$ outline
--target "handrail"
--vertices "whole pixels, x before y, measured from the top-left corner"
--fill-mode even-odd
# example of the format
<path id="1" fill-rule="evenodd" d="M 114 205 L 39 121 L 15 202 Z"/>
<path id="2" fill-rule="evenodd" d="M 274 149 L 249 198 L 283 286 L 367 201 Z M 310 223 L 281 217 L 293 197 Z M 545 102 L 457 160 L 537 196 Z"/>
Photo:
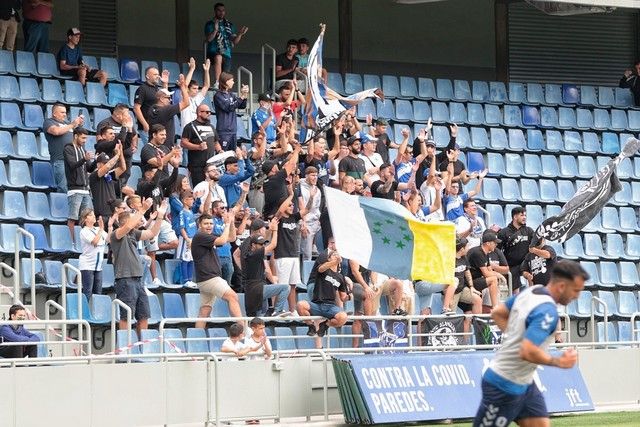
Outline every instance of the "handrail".
<path id="1" fill-rule="evenodd" d="M 18 277 L 20 278 L 20 249 L 22 245 L 20 243 L 20 236 L 22 235 L 28 238 L 30 243 L 29 256 L 31 263 L 31 275 L 30 280 L 32 313 L 37 316 L 35 300 L 36 302 L 35 275 L 35 238 L 33 234 L 20 227 L 17 227 L 14 246 L 14 268 Z"/>
<path id="2" fill-rule="evenodd" d="M 242 86 L 242 75 L 245 74 L 249 77 L 248 78 L 249 94 L 248 94 L 246 111 L 248 119 L 246 122 L 247 135 L 251 136 L 251 118 L 253 111 L 253 97 L 254 93 L 253 88 L 253 75 L 251 71 L 244 66 L 240 66 L 237 70 L 237 87 L 239 93 Z"/>
<path id="3" fill-rule="evenodd" d="M 608 343 L 608 307 L 606 303 L 600 298 L 592 295 L 591 300 L 591 310 L 592 332 L 592 341 L 594 342 L 596 341 L 595 332 L 596 334 L 595 311 L 595 307 L 596 303 L 603 307 L 604 327 L 605 348 L 608 348 L 607 341 Z"/>
<path id="4" fill-rule="evenodd" d="M 82 284 L 81 271 L 74 266 L 68 263 L 64 263 L 62 266 L 61 277 L 61 304 L 66 310 L 67 306 L 66 289 L 69 281 L 68 278 L 69 277 L 68 270 L 70 270 L 76 273 L 76 281 L 78 297 L 77 300 L 78 319 L 82 321 Z M 78 333 L 78 340 L 82 340 L 82 332 L 79 328 Z M 64 327 L 66 333 L 66 324 Z"/>
<path id="5" fill-rule="evenodd" d="M 48 336 L 49 330 L 49 324 L 74 325 L 78 325 L 79 331 L 84 325 L 90 337 L 91 329 L 90 325 L 87 320 L 47 319 L 45 320 L 32 320 L 10 321 L 4 321 L 0 320 L 0 326 L 7 325 L 43 325 L 47 330 L 45 343 L 50 343 Z M 61 344 L 63 349 L 63 358 L 67 357 L 65 349 L 67 345 L 72 345 L 79 344 L 87 346 L 86 357 L 92 357 L 91 351 L 91 342 L 88 340 L 68 340 L 64 334 L 65 339 L 55 344 Z M 53 305 L 60 309 L 62 307 L 53 301 L 51 305 Z M 3 343 L 3 345 L 20 345 L 18 344 Z M 51 358 L 47 358 L 47 364 L 50 364 Z M 27 359 L 32 361 L 37 359 Z M 16 359 L 20 361 L 25 359 Z M 76 358 L 71 359 L 76 361 Z M 1 362 L 5 359 L 0 359 Z M 82 355 L 77 357 L 83 357 Z"/>
<path id="6" fill-rule="evenodd" d="M 480 206 L 477 206 L 477 209 L 483 213 L 485 217 L 485 226 L 489 227 L 492 225 L 491 222 L 491 216 L 489 212 L 485 209 Z"/>
<path id="7" fill-rule="evenodd" d="M 276 49 L 266 43 L 261 46 L 261 88 L 262 88 L 261 92 L 263 93 L 266 91 L 265 88 L 265 49 L 269 49 L 272 53 L 272 58 L 271 62 L 272 68 L 271 89 L 275 91 L 276 71 Z"/>
<path id="8" fill-rule="evenodd" d="M 54 306 L 61 314 L 61 319 L 66 319 L 66 308 L 52 300 L 47 300 L 45 303 L 45 321 L 50 321 L 50 312 L 49 307 Z M 62 328 L 62 338 L 63 342 L 67 342 L 67 332 L 66 328 Z M 50 335 L 50 330 L 47 324 L 45 334 L 46 341 L 49 341 Z M 66 356 L 66 346 L 62 345 L 62 352 L 63 356 Z"/>
<path id="9" fill-rule="evenodd" d="M 632 313 L 630 321 L 631 323 L 631 341 L 635 341 L 636 339 L 636 334 L 640 333 L 640 328 L 636 328 L 636 319 L 640 316 L 640 312 L 635 311 L 637 312 Z"/>
<path id="10" fill-rule="evenodd" d="M 18 304 L 20 303 L 19 294 L 20 290 L 19 285 L 19 279 L 17 273 L 15 269 L 4 262 L 0 262 L 0 269 L 8 270 L 13 276 L 13 286 L 14 290 L 13 295 L 13 305 Z"/>
<path id="11" fill-rule="evenodd" d="M 132 312 L 130 307 L 126 304 L 117 298 L 112 301 L 111 306 L 111 349 L 114 353 L 117 350 L 116 345 L 116 306 L 118 306 L 125 309 L 127 317 L 127 345 L 131 346 L 132 343 L 131 338 L 131 334 Z M 120 320 L 120 313 L 118 313 L 117 319 Z"/>

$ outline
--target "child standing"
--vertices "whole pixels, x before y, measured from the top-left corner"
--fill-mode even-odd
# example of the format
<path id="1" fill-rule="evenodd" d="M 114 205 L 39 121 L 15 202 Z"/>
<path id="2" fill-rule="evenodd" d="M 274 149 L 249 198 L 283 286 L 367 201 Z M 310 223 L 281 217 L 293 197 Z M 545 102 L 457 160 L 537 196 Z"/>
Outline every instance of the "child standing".
<path id="1" fill-rule="evenodd" d="M 244 339 L 244 343 L 245 347 L 251 349 L 247 354 L 248 359 L 269 359 L 272 355 L 272 349 L 270 341 L 265 332 L 265 324 L 264 320 L 258 317 L 254 317 L 249 323 L 252 333 Z"/>
<path id="2" fill-rule="evenodd" d="M 196 233 L 197 229 L 194 213 L 192 211 L 192 207 L 194 203 L 194 196 L 191 190 L 185 190 L 181 192 L 181 199 L 183 208 L 179 215 L 179 228 L 180 234 L 177 254 L 176 258 L 181 260 L 181 283 L 188 287 L 195 288 L 198 286 L 193 282 L 194 268 L 194 264 L 191 249 L 191 242 L 193 237 Z"/>

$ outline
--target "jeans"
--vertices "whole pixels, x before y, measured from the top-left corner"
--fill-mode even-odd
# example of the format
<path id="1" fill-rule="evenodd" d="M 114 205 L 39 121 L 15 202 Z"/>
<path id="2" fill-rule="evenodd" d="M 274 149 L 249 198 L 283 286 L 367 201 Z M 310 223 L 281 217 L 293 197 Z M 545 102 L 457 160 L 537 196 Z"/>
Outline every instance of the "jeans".
<path id="1" fill-rule="evenodd" d="M 269 298 L 276 297 L 276 300 L 274 306 L 274 312 L 277 313 L 281 312 L 285 310 L 285 306 L 288 301 L 288 297 L 290 290 L 290 286 L 286 284 L 271 284 L 263 286 L 263 301 L 262 308 L 257 314 L 257 316 L 264 316 L 268 308 L 268 302 Z"/>
<path id="2" fill-rule="evenodd" d="M 82 284 L 82 291 L 84 295 L 86 295 L 88 301 L 90 301 L 92 294 L 102 294 L 102 271 L 81 270 Z"/>
<path id="3" fill-rule="evenodd" d="M 24 39 L 24 50 L 36 53 L 37 52 L 49 52 L 49 30 L 50 24 L 45 22 L 32 21 L 25 18 L 22 24 Z"/>
<path id="4" fill-rule="evenodd" d="M 234 270 L 232 259 L 231 257 L 221 256 L 219 258 L 222 274 L 222 278 L 229 284 L 232 278 Z"/>
<path id="5" fill-rule="evenodd" d="M 55 183 L 57 188 L 57 192 L 63 193 L 67 193 L 67 182 L 65 173 L 65 169 L 64 160 L 53 160 L 53 170 Z"/>
<path id="6" fill-rule="evenodd" d="M 308 232 L 307 237 L 301 237 L 301 251 L 303 256 L 303 260 L 312 260 L 313 243 L 315 242 L 317 248 L 319 249 L 323 247 L 322 235 L 319 220 L 317 223 L 311 224 L 307 224 Z"/>
<path id="7" fill-rule="evenodd" d="M 430 307 L 431 303 L 431 296 L 436 293 L 441 292 L 445 289 L 447 285 L 440 284 L 436 284 L 420 281 L 414 284 L 415 293 L 418 298 L 419 303 L 421 312 L 425 310 Z"/>

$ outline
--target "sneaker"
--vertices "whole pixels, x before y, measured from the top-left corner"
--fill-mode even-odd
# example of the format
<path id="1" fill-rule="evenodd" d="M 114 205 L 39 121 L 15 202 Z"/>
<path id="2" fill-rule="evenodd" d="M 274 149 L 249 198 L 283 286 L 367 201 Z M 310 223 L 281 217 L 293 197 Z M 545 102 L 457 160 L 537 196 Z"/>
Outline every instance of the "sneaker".
<path id="1" fill-rule="evenodd" d="M 454 315 L 455 313 L 456 312 L 447 307 L 444 307 L 442 311 L 442 314 L 445 315 Z"/>
<path id="2" fill-rule="evenodd" d="M 300 317 L 297 311 L 298 310 L 293 310 L 293 312 L 290 312 L 291 317 Z"/>
<path id="3" fill-rule="evenodd" d="M 397 316 L 404 316 L 408 315 L 408 312 L 400 308 L 396 308 L 392 313 L 392 315 Z"/>
<path id="4" fill-rule="evenodd" d="M 273 314 L 274 317 L 287 317 L 293 314 L 290 311 L 284 310 L 283 311 L 275 312 Z"/>
<path id="5" fill-rule="evenodd" d="M 317 335 L 320 337 L 324 337 L 325 334 L 328 329 L 328 322 L 326 321 L 320 323 L 317 331 Z"/>
<path id="6" fill-rule="evenodd" d="M 308 325 L 308 328 L 307 335 L 311 337 L 315 336 L 317 333 L 316 329 L 314 325 Z"/>
<path id="7" fill-rule="evenodd" d="M 152 285 L 155 287 L 159 287 L 163 285 L 163 283 L 160 279 L 156 277 L 152 282 Z"/>
<path id="8" fill-rule="evenodd" d="M 195 282 L 191 281 L 186 281 L 188 282 L 185 282 L 184 286 L 192 289 L 196 289 L 197 288 L 197 284 Z"/>
<path id="9" fill-rule="evenodd" d="M 273 307 L 269 307 L 265 313 L 265 316 L 263 317 L 272 317 L 274 314 L 274 309 Z"/>
<path id="10" fill-rule="evenodd" d="M 216 91 L 219 89 L 219 83 L 217 80 L 213 85 L 213 90 L 217 90 Z"/>

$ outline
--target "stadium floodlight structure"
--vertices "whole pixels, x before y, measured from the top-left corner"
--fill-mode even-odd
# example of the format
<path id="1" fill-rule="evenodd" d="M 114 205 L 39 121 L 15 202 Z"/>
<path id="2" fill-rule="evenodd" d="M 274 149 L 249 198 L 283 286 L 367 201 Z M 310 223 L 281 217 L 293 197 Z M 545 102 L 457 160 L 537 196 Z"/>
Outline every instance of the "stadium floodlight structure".
<path id="1" fill-rule="evenodd" d="M 524 0 L 534 7 L 550 15 L 569 15 L 599 13 L 607 13 L 611 12 L 617 8 L 625 8 L 640 9 L 640 0 Z M 395 0 L 396 3 L 403 4 L 414 4 L 439 2 L 448 0 Z"/>

